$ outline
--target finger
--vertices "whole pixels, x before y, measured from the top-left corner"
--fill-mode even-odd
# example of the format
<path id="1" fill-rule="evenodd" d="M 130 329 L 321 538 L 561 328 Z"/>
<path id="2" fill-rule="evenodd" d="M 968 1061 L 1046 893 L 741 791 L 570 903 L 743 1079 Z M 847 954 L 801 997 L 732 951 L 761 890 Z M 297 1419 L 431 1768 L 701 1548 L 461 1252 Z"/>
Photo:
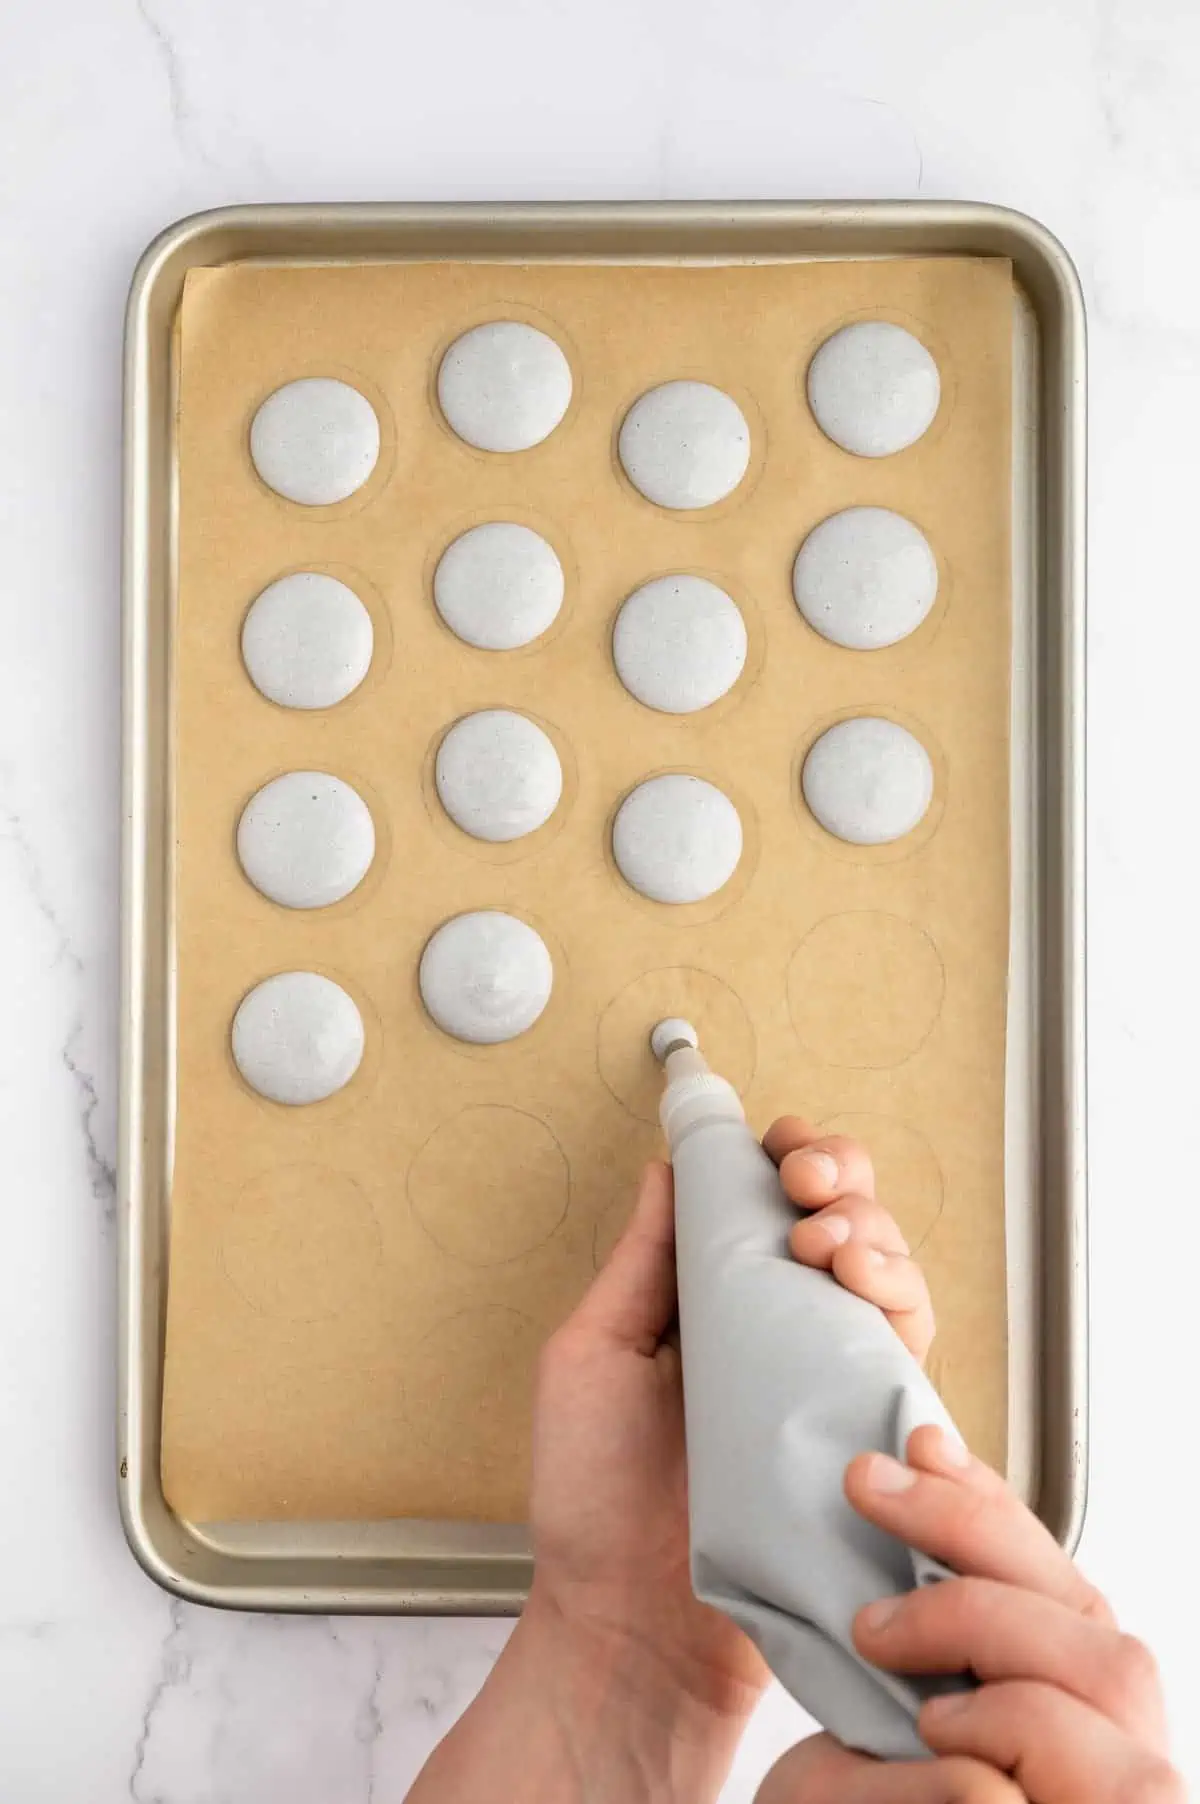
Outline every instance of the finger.
<path id="1" fill-rule="evenodd" d="M 853 1240 L 889 1253 L 907 1254 L 908 1248 L 894 1219 L 882 1205 L 866 1195 L 845 1195 L 820 1211 L 797 1222 L 791 1231 L 790 1242 L 794 1256 L 803 1263 L 822 1269 L 830 1269 L 835 1251 Z"/>
<path id="2" fill-rule="evenodd" d="M 972 1457 L 962 1441 L 931 1425 L 914 1430 L 907 1443 L 906 1458 L 909 1465 L 950 1478 L 993 1496 L 998 1495 L 1011 1501 L 1027 1522 L 1037 1525 L 1043 1547 L 1048 1542 L 1058 1569 L 1062 1572 L 1064 1561 L 1070 1578 L 1070 1595 L 1063 1600 L 1088 1618 L 1115 1627 L 1115 1617 L 1106 1599 L 1081 1573 L 1075 1563 L 1064 1554 L 1050 1533 L 1015 1496 L 1005 1481 L 985 1463 Z M 997 1573 L 990 1575 L 1002 1579 L 1005 1575 Z"/>
<path id="3" fill-rule="evenodd" d="M 788 1751 L 771 1770 L 757 1794 L 756 1804 L 1024 1804 L 1023 1795 L 1014 1783 L 992 1767 L 969 1759 L 881 1763 L 850 1751 L 828 1735 L 815 1735 Z"/>
<path id="4" fill-rule="evenodd" d="M 1187 1804 L 1181 1782 L 1162 1756 L 1138 1743 L 1098 1711 L 1054 1686 L 1015 1680 L 932 1700 L 920 1711 L 919 1730 L 927 1744 L 935 1753 L 972 1756 L 1010 1773 L 1032 1804 Z"/>
<path id="5" fill-rule="evenodd" d="M 1098 1710 L 1125 1731 L 1164 1752 L 1166 1734 L 1162 1696 L 1155 1659 L 1143 1645 L 1110 1626 L 1090 1620 L 1056 1600 L 992 1580 L 973 1578 L 949 1580 L 868 1606 L 854 1621 L 855 1644 L 867 1660 L 887 1670 L 908 1673 L 973 1673 L 982 1681 L 1030 1680 L 1055 1685 Z"/>
<path id="6" fill-rule="evenodd" d="M 819 1208 L 842 1195 L 852 1193 L 873 1197 L 875 1193 L 875 1173 L 869 1154 L 861 1144 L 841 1136 L 826 1136 L 784 1155 L 780 1168 L 785 1191 L 796 1204 L 809 1208 Z"/>
<path id="7" fill-rule="evenodd" d="M 677 1299 L 674 1256 L 673 1184 L 670 1167 L 658 1160 L 649 1162 L 641 1174 L 636 1202 L 629 1224 L 564 1329 L 565 1333 L 589 1335 L 651 1355 L 674 1317 Z"/>
<path id="8" fill-rule="evenodd" d="M 777 1166 L 788 1153 L 808 1145 L 819 1137 L 819 1130 L 801 1117 L 788 1115 L 776 1119 L 763 1135 L 762 1145 Z"/>
<path id="9" fill-rule="evenodd" d="M 764 1138 L 764 1147 L 779 1166 L 785 1189 L 793 1201 L 804 1207 L 820 1207 L 842 1194 L 850 1192 L 874 1197 L 875 1177 L 870 1156 L 861 1143 L 840 1135 L 822 1135 L 799 1118 L 785 1117 L 773 1124 Z"/>
<path id="10" fill-rule="evenodd" d="M 999 1476 L 973 1457 L 952 1436 L 927 1428 L 910 1438 L 909 1451 L 930 1460 L 933 1436 L 938 1436 L 942 1468 L 937 1473 L 904 1464 L 879 1453 L 861 1455 L 848 1466 L 844 1482 L 847 1497 L 861 1515 L 909 1545 L 936 1557 L 962 1575 L 991 1578 L 1041 1593 L 1088 1615 L 1099 1616 L 1103 1604 L 1043 1524 L 1026 1508 Z"/>
<path id="11" fill-rule="evenodd" d="M 935 1321 L 933 1308 L 924 1274 L 917 1262 L 902 1254 L 893 1254 L 852 1240 L 834 1252 L 832 1271 L 843 1287 L 879 1308 L 887 1317 L 895 1332 L 914 1357 L 923 1363 L 935 1337 Z"/>

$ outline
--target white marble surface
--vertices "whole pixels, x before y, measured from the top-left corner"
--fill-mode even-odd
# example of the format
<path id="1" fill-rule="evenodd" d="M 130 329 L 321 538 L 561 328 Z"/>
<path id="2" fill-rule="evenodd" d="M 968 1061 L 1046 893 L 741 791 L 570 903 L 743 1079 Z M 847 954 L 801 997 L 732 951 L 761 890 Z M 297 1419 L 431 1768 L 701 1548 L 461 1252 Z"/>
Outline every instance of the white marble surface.
<path id="1" fill-rule="evenodd" d="M 506 1632 L 496 1623 L 261 1621 L 172 1605 L 136 1571 L 121 1542 L 112 1484 L 113 1188 L 118 757 L 117 544 L 120 318 L 128 274 L 143 243 L 169 219 L 210 204 L 253 199 L 965 195 L 1029 209 L 1065 237 L 1084 272 L 1092 323 L 1091 994 L 1094 1340 L 1093 1495 L 1083 1554 L 1092 1573 L 1163 1658 L 1183 1769 L 1200 1783 L 1192 1646 L 1200 1591 L 1194 1559 L 1194 1322 L 1200 1239 L 1192 1133 L 1200 989 L 1190 794 L 1200 634 L 1194 559 L 1200 393 L 1200 143 L 1194 118 L 1200 15 L 1188 0 L 846 0 L 618 0 L 586 8 L 549 0 L 444 0 L 436 6 L 345 0 L 6 0 L 0 20 L 0 1131 L 4 1233 L 0 1282 L 0 1795 L 21 1803 L 366 1804 L 400 1799 L 427 1748 L 475 1690 Z M 739 1803 L 796 1718 L 776 1699 L 758 1723 L 727 1796 Z"/>

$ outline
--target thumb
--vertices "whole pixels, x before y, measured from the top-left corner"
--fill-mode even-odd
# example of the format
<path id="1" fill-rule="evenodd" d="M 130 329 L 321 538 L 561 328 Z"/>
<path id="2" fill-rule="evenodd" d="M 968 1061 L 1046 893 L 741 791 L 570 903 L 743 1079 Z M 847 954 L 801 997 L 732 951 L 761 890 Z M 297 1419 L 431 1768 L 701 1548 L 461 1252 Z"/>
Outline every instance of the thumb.
<path id="1" fill-rule="evenodd" d="M 654 1159 L 642 1170 L 631 1220 L 609 1258 L 575 1311 L 572 1321 L 575 1332 L 651 1355 L 673 1319 L 676 1303 L 674 1248 L 673 1180 L 669 1165 Z"/>
<path id="2" fill-rule="evenodd" d="M 849 1750 L 828 1734 L 816 1734 L 789 1750 L 772 1768 L 756 1796 L 755 1804 L 1024 1804 L 1025 1795 L 1015 1783 L 987 1764 L 967 1758 L 905 1762 L 881 1762 Z"/>
<path id="3" fill-rule="evenodd" d="M 757 1794 L 753 1804 L 850 1804 L 858 1795 L 854 1789 L 854 1779 L 862 1777 L 861 1768 L 874 1768 L 876 1763 L 850 1751 L 828 1734 L 818 1732 L 789 1749 L 771 1768 Z"/>

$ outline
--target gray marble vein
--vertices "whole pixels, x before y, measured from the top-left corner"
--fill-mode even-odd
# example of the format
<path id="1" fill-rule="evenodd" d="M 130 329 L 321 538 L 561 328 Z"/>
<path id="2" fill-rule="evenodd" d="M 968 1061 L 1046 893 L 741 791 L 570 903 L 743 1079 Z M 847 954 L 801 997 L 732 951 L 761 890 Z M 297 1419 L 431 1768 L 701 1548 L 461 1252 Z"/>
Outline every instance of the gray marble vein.
<path id="1" fill-rule="evenodd" d="M 160 17 L 151 0 L 136 0 L 136 11 L 150 38 L 165 81 L 173 130 L 181 138 L 190 123 L 190 116 L 182 56 L 177 46 L 172 32 Z"/>
<path id="2" fill-rule="evenodd" d="M 34 844 L 26 828 L 24 818 L 10 800 L 0 798 L 0 836 L 12 846 L 26 892 L 50 933 L 54 964 L 70 973 L 72 990 L 79 998 L 59 1054 L 74 1087 L 81 1135 L 91 1194 L 102 1206 L 106 1220 L 111 1220 L 115 1211 L 116 1175 L 114 1157 L 102 1144 L 96 1123 L 102 1104 L 96 1074 L 82 1054 L 87 1025 L 82 997 L 88 975 L 84 960 L 74 946 L 60 912 L 53 899 Z M 11 774 L 0 772 L 0 791 L 11 788 Z"/>
<path id="3" fill-rule="evenodd" d="M 143 1780 L 148 1747 L 155 1731 L 158 1713 L 167 1694 L 175 1687 L 188 1684 L 192 1669 L 191 1657 L 186 1645 L 183 1604 L 173 1598 L 169 1605 L 169 1627 L 162 1644 L 158 1669 L 150 1685 L 133 1749 L 133 1762 L 127 1781 L 128 1796 L 138 1804 L 165 1804 L 162 1792 L 149 1793 L 144 1789 Z"/>

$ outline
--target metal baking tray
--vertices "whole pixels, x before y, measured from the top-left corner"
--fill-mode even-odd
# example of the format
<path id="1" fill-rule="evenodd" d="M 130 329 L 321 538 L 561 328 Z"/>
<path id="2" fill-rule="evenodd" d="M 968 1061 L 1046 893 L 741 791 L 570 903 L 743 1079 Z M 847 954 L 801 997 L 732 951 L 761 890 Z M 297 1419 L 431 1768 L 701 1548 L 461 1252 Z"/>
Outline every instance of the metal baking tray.
<path id="1" fill-rule="evenodd" d="M 176 1594 L 212 1605 L 273 1610 L 501 1614 L 519 1611 L 532 1573 L 526 1534 L 508 1527 L 429 1522 L 197 1525 L 175 1517 L 162 1496 L 159 1453 L 174 1112 L 174 1031 L 172 626 L 174 613 L 176 326 L 184 279 L 189 268 L 260 259 L 304 262 L 427 259 L 707 263 L 950 255 L 1009 257 L 1015 273 L 1012 885 L 1006 1175 L 1009 1313 L 1009 1478 L 1069 1550 L 1081 1532 L 1086 1486 L 1086 1231 L 1084 977 L 1083 639 L 1085 567 L 1085 324 L 1078 278 L 1063 248 L 1035 221 L 1000 208 L 958 203 L 661 203 L 267 206 L 212 211 L 175 224 L 148 247 L 132 280 L 125 339 L 123 653 L 124 681 L 118 1482 L 125 1535 L 147 1574 Z"/>

